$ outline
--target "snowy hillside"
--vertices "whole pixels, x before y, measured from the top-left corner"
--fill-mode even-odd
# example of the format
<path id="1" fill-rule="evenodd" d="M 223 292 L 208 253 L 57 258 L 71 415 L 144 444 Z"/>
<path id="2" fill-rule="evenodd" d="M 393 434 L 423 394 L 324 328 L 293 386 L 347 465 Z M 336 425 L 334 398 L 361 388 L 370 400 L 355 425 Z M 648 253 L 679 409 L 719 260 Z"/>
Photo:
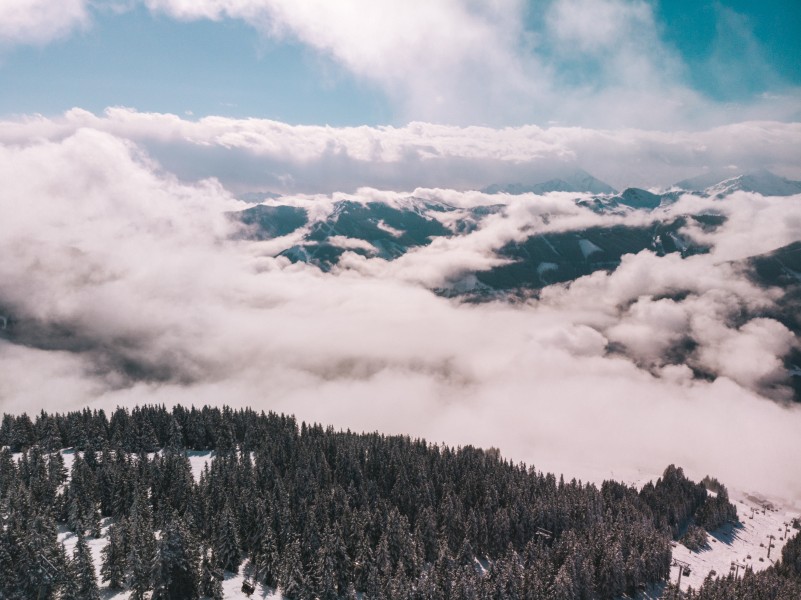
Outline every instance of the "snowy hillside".
<path id="1" fill-rule="evenodd" d="M 688 563 L 691 570 L 690 574 L 682 577 L 681 586 L 684 591 L 691 586 L 698 589 L 708 575 L 726 576 L 732 569 L 732 564 L 739 565 L 740 575 L 746 567 L 756 571 L 761 571 L 774 564 L 787 540 L 787 535 L 792 536 L 798 532 L 789 524 L 799 516 L 798 512 L 790 509 L 785 505 L 774 504 L 756 495 L 734 492 L 731 495 L 737 507 L 740 523 L 735 525 L 729 524 L 710 535 L 708 548 L 693 553 L 680 543 L 673 548 L 673 558 Z M 671 570 L 671 581 L 675 583 L 678 578 L 679 567 L 674 565 Z M 769 559 L 767 546 L 769 542 L 773 544 Z M 768 539 L 770 535 L 775 536 L 773 540 Z M 733 569 L 738 573 L 738 566 Z"/>
<path id="2" fill-rule="evenodd" d="M 776 562 L 788 538 L 797 533 L 791 523 L 800 516 L 796 508 L 775 499 L 770 500 L 756 493 L 731 492 L 731 497 L 737 508 L 740 523 L 728 523 L 710 534 L 707 546 L 698 552 L 689 551 L 682 543 L 672 542 L 673 565 L 670 571 L 670 582 L 675 583 L 679 578 L 679 571 L 688 566 L 690 571 L 682 573 L 680 589 L 699 588 L 708 576 L 714 577 L 743 572 L 746 568 L 761 572 Z M 245 562 L 236 574 L 226 572 L 222 584 L 223 598 L 233 600 L 243 600 L 247 598 L 282 600 L 281 591 L 250 580 L 246 575 L 249 571 L 249 563 Z M 104 518 L 101 523 L 101 538 L 88 537 L 87 541 L 95 564 L 95 571 L 99 581 L 102 558 L 101 550 L 108 544 L 111 518 Z M 190 451 L 188 456 L 192 474 L 197 481 L 214 459 L 214 451 Z M 62 525 L 59 526 L 58 541 L 63 544 L 68 556 L 72 555 L 77 542 L 77 536 Z M 101 585 L 101 599 L 106 600 L 126 600 L 130 594 L 129 590 L 113 591 Z M 657 585 L 640 595 L 644 599 L 664 599 L 664 585 Z M 76 456 L 84 454 L 68 449 L 61 452 L 65 468 L 70 471 Z M 629 485 L 639 488 L 651 478 L 640 472 Z M 251 582 L 256 590 L 248 595 L 241 589 L 245 581 Z M 769 557 L 767 545 L 772 542 Z M 15 454 L 16 461 L 22 454 Z M 150 454 L 151 459 L 159 452 Z"/>

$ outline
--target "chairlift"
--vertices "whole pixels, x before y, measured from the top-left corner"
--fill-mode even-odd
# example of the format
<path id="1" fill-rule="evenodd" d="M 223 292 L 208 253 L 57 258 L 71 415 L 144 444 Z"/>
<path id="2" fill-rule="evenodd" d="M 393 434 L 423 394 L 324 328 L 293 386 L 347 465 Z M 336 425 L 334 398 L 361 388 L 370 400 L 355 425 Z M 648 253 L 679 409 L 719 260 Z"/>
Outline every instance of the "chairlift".
<path id="1" fill-rule="evenodd" d="M 689 576 L 691 573 L 691 569 L 688 567 L 684 567 L 683 572 L 683 576 Z"/>
<path id="2" fill-rule="evenodd" d="M 709 574 L 712 578 L 713 577 L 717 576 L 717 571 L 713 569 L 713 571 L 712 569 Z"/>
<path id="3" fill-rule="evenodd" d="M 255 592 L 255 585 L 251 582 L 247 580 L 244 580 L 241 587 L 241 591 L 249 597 L 249 596 Z"/>

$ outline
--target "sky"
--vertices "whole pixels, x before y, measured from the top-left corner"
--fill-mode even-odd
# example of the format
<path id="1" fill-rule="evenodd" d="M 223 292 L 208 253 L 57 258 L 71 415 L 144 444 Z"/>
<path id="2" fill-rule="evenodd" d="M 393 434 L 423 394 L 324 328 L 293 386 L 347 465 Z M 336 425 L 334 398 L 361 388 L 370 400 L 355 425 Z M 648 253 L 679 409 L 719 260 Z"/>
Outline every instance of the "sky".
<path id="1" fill-rule="evenodd" d="M 658 474 L 672 462 L 699 478 L 709 473 L 738 488 L 801 498 L 801 442 L 801 408 L 789 402 L 782 357 L 799 345 L 795 335 L 769 315 L 781 292 L 754 286 L 742 270 L 742 261 L 801 240 L 801 196 L 775 198 L 739 191 L 724 202 L 686 195 L 665 213 L 600 216 L 564 195 L 497 196 L 478 191 L 493 183 L 534 184 L 580 168 L 616 187 L 665 188 L 700 174 L 723 179 L 758 168 L 801 180 L 800 5 L 794 1 L 473 0 L 0 0 L 0 314 L 25 333 L 19 338 L 0 330 L 0 411 L 125 407 L 144 403 L 227 404 L 283 411 L 335 426 L 423 436 L 433 441 L 498 447 L 509 457 L 575 476 Z M 246 208 L 253 192 L 306 209 L 312 223 L 329 217 L 339 199 L 405 205 L 410 196 L 492 213 L 475 231 L 440 239 L 392 261 L 349 252 L 330 273 L 280 256 L 303 232 L 274 240 L 248 241 L 228 213 Z M 498 249 L 538 232 L 578 232 L 587 227 L 652 226 L 655 220 L 711 212 L 726 216 L 726 224 L 713 232 L 689 224 L 680 232 L 711 248 L 707 255 L 659 257 L 649 250 L 624 257 L 621 267 L 548 288 L 529 301 L 474 304 L 434 294 L 436 287 L 499 263 Z M 699 378 L 670 351 L 690 339 L 696 342 L 692 360 L 710 376 Z"/>
<path id="2" fill-rule="evenodd" d="M 517 126 L 527 124 L 664 128 L 679 125 L 698 128 L 752 117 L 797 121 L 799 113 L 801 5 L 791 0 L 742 1 L 561 0 L 529 2 L 518 0 L 424 2 L 419 0 L 370 2 L 362 0 L 289 2 L 285 0 L 66 0 L 56 8 L 44 0 L 7 0 L 0 5 L 0 116 L 40 113 L 52 117 L 76 106 L 99 114 L 110 105 L 188 116 L 256 117 L 289 123 L 338 126 L 403 124 L 418 120 L 457 125 Z"/>

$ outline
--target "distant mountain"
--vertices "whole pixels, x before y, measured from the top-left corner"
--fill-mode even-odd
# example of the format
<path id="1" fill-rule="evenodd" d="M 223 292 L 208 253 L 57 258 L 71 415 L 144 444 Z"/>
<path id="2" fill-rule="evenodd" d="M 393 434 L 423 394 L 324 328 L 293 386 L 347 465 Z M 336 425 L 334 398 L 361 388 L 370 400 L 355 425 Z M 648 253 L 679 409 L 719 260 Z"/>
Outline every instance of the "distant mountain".
<path id="1" fill-rule="evenodd" d="M 674 187 L 684 190 L 702 192 L 708 196 L 724 196 L 735 191 L 744 191 L 758 193 L 768 196 L 787 196 L 801 193 L 801 181 L 788 180 L 765 169 L 761 169 L 732 176 L 717 172 L 707 174 L 677 182 Z"/>
<path id="2" fill-rule="evenodd" d="M 745 268 L 753 282 L 762 286 L 781 289 L 783 293 L 767 311 L 759 315 L 778 320 L 797 335 L 801 335 L 801 242 L 796 242 L 765 254 L 748 258 L 738 263 Z M 790 381 L 796 399 L 801 400 L 801 349 L 796 345 L 785 359 L 785 366 L 791 376 Z"/>
<path id="3" fill-rule="evenodd" d="M 681 190 L 702 192 L 708 188 L 737 175 L 730 170 L 725 171 L 721 170 L 717 170 L 682 180 L 676 183 L 672 186 Z"/>
<path id="4" fill-rule="evenodd" d="M 261 240 L 284 236 L 291 233 L 307 224 L 307 214 L 305 209 L 291 206 L 279 205 L 280 206 L 257 205 L 235 214 L 240 221 L 249 226 L 248 233 L 245 237 Z"/>
<path id="5" fill-rule="evenodd" d="M 577 171 L 533 185 L 517 183 L 503 185 L 499 184 L 493 184 L 481 191 L 488 194 L 505 193 L 515 195 L 527 193 L 542 194 L 553 192 L 589 193 L 596 194 L 615 194 L 616 190 L 606 183 L 594 177 L 585 171 L 577 169 Z"/>
<path id="6" fill-rule="evenodd" d="M 253 239 L 269 239 L 297 232 L 299 237 L 280 253 L 294 262 L 306 262 L 326 271 L 335 266 L 346 251 L 392 261 L 414 248 L 427 246 L 436 238 L 465 236 L 479 228 L 488 216 L 506 213 L 507 206 L 502 203 L 460 208 L 443 202 L 410 197 L 390 202 L 361 202 L 342 200 L 335 202 L 332 212 L 322 219 L 310 219 L 304 208 L 276 205 L 279 199 L 232 214 L 248 226 L 243 236 Z M 617 224 L 563 232 L 535 233 L 497 249 L 496 254 L 507 262 L 488 270 L 468 272 L 438 293 L 473 297 L 479 301 L 505 294 L 530 293 L 550 284 L 570 281 L 598 270 L 614 271 L 624 255 L 649 250 L 659 255 L 675 253 L 685 256 L 708 251 L 685 234 L 685 226 L 691 223 L 711 232 L 726 220 L 718 215 L 681 216 L 666 212 L 649 225 L 637 226 Z M 740 189 L 775 195 L 801 193 L 801 182 L 790 181 L 766 171 L 757 171 L 713 183 L 702 192 L 674 190 L 660 194 L 645 189 L 630 187 L 619 193 L 583 170 L 529 186 L 519 184 L 490 187 L 489 191 L 511 193 L 565 191 L 576 194 L 575 203 L 602 215 L 624 215 L 633 211 L 650 211 L 670 205 L 687 193 L 718 197 Z M 795 282 L 790 274 L 801 271 L 790 265 L 781 274 Z M 689 188 L 705 182 L 697 178 L 686 182 Z M 772 257 L 766 264 L 776 265 Z"/>
<path id="7" fill-rule="evenodd" d="M 627 188 L 620 196 L 618 200 L 620 204 L 637 209 L 645 209 L 650 210 L 659 207 L 663 202 L 663 196 L 638 188 Z"/>
<path id="8" fill-rule="evenodd" d="M 801 194 L 801 181 L 793 181 L 776 175 L 766 170 L 760 170 L 725 180 L 707 189 L 706 193 L 711 196 L 722 196 L 737 191 L 755 192 L 767 196 L 787 196 Z"/>

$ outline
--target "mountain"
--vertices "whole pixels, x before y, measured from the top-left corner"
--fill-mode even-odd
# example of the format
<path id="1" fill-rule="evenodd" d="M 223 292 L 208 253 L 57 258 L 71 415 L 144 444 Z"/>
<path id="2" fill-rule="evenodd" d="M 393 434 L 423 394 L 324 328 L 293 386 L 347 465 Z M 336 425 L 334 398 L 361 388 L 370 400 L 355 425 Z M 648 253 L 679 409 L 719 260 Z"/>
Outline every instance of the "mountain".
<path id="1" fill-rule="evenodd" d="M 730 170 L 717 170 L 682 180 L 676 183 L 671 187 L 687 191 L 691 191 L 702 192 L 708 188 L 722 181 L 730 179 L 736 174 Z"/>
<path id="2" fill-rule="evenodd" d="M 772 307 L 762 315 L 779 321 L 798 335 L 801 330 L 801 242 L 795 242 L 786 246 L 762 255 L 751 257 L 739 263 L 746 271 L 752 281 L 764 287 L 779 288 L 783 292 Z M 790 376 L 790 384 L 794 390 L 795 397 L 801 399 L 801 349 L 794 347 L 786 358 L 785 365 Z"/>
<path id="3" fill-rule="evenodd" d="M 306 225 L 308 220 L 305 208 L 281 205 L 277 206 L 257 205 L 235 214 L 242 223 L 249 226 L 246 238 L 259 240 L 270 239 L 287 235 Z"/>
<path id="4" fill-rule="evenodd" d="M 636 209 L 643 209 L 650 210 L 659 207 L 663 202 L 663 196 L 638 188 L 627 188 L 620 196 L 618 201 L 624 205 Z"/>
<path id="5" fill-rule="evenodd" d="M 591 193 L 596 194 L 615 194 L 616 190 L 606 183 L 594 177 L 585 171 L 577 170 L 565 175 L 532 185 L 517 183 L 503 185 L 499 184 L 493 184 L 481 191 L 490 194 L 504 193 L 515 195 L 527 193 L 542 194 L 553 192 Z"/>
<path id="6" fill-rule="evenodd" d="M 720 219 L 695 216 L 687 218 L 682 217 L 652 226 L 638 227 L 619 225 L 611 227 L 592 227 L 583 230 L 533 235 L 524 241 L 509 243 L 498 251 L 499 256 L 509 259 L 509 263 L 476 273 L 475 277 L 482 286 L 480 291 L 486 294 L 487 290 L 510 292 L 514 291 L 535 290 L 551 284 L 571 281 L 599 270 L 615 270 L 625 254 L 634 254 L 648 249 L 659 255 L 678 253 L 684 256 L 706 252 L 707 248 L 696 245 L 681 234 L 681 229 L 687 225 L 689 218 L 702 226 L 713 228 L 722 223 Z"/>
<path id="7" fill-rule="evenodd" d="M 674 202 L 677 198 L 670 194 L 656 194 L 640 188 L 628 188 L 620 194 L 612 196 L 608 194 L 595 195 L 589 198 L 583 197 L 576 199 L 576 203 L 592 210 L 597 213 L 609 215 L 618 214 L 625 214 L 633 210 L 644 210 L 649 211 Z"/>
<path id="8" fill-rule="evenodd" d="M 801 181 L 788 180 L 764 169 L 760 169 L 733 176 L 729 173 L 715 172 L 705 174 L 678 182 L 673 186 L 682 190 L 701 192 L 708 196 L 723 196 L 736 191 L 744 191 L 758 193 L 767 196 L 787 196 L 801 193 Z"/>
<path id="9" fill-rule="evenodd" d="M 801 193 L 801 181 L 793 181 L 776 175 L 766 170 L 759 170 L 728 179 L 710 187 L 705 191 L 708 196 L 723 196 L 736 191 L 742 191 L 758 193 L 767 196 L 789 196 Z"/>

